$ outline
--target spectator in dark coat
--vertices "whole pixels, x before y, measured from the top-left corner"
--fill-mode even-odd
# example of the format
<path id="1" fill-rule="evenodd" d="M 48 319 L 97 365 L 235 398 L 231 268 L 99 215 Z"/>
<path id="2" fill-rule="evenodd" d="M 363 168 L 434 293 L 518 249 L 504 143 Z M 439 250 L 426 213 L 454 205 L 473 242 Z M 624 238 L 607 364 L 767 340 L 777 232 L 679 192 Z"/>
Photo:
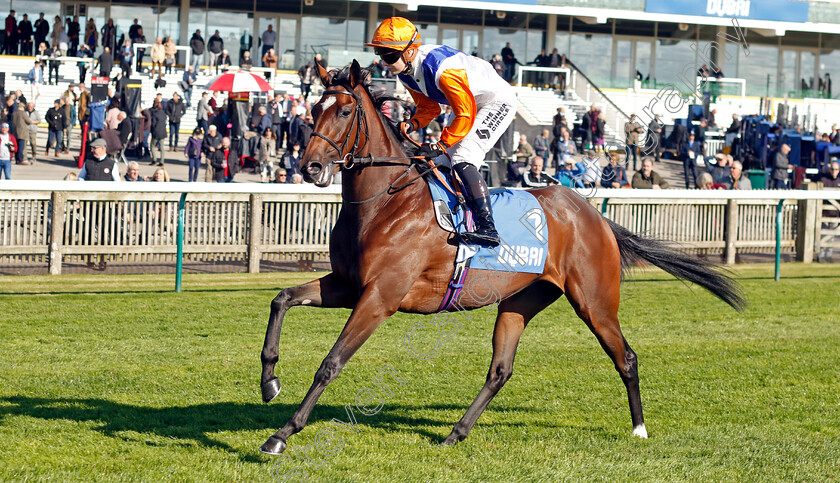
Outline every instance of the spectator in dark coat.
<path id="1" fill-rule="evenodd" d="M 160 101 L 156 99 L 151 112 L 151 137 L 152 139 L 150 149 L 152 157 L 151 164 L 155 164 L 162 167 L 164 163 L 164 156 L 162 148 L 162 143 L 166 136 L 166 125 L 167 117 Z"/>
<path id="2" fill-rule="evenodd" d="M 17 23 L 14 10 L 11 10 L 5 21 L 5 38 L 2 53 L 9 55 L 17 55 Z"/>
<path id="3" fill-rule="evenodd" d="M 695 139 L 695 135 L 693 133 L 688 136 L 688 142 L 684 144 L 680 156 L 684 165 L 685 187 L 686 189 L 690 189 L 694 184 L 696 187 L 697 172 L 696 168 L 698 160 L 703 159 L 702 144 Z"/>
<path id="4" fill-rule="evenodd" d="M 18 24 L 17 29 L 17 33 L 20 49 L 20 55 L 27 56 L 32 55 L 32 40 L 33 28 L 31 23 L 28 19 L 28 15 L 24 14 L 22 19 Z"/>
<path id="5" fill-rule="evenodd" d="M 78 51 L 78 47 L 80 42 L 80 36 L 81 32 L 79 20 L 78 15 L 75 15 L 72 19 L 67 22 L 67 33 L 70 41 L 67 56 L 76 56 Z"/>
<path id="6" fill-rule="evenodd" d="M 630 184 L 628 180 L 625 168 L 620 165 L 618 155 L 613 153 L 609 155 L 609 164 L 603 168 L 600 183 L 604 188 L 631 188 Z"/>
<path id="7" fill-rule="evenodd" d="M 44 18 L 44 14 L 43 12 L 39 14 L 39 19 L 35 21 L 34 26 L 34 41 L 33 43 L 36 47 L 45 41 L 49 33 L 49 22 Z"/>
<path id="8" fill-rule="evenodd" d="M 119 124 L 117 128 L 118 133 L 120 141 L 123 147 L 125 147 L 129 140 L 129 136 L 132 132 L 132 124 L 124 111 L 120 111 L 118 115 Z"/>
<path id="9" fill-rule="evenodd" d="M 186 112 L 186 105 L 181 101 L 180 97 L 177 93 L 173 93 L 173 98 L 166 104 L 166 113 L 169 119 L 169 150 L 173 152 L 177 151 L 177 147 L 179 139 L 179 134 L 180 124 L 182 117 Z"/>
<path id="10" fill-rule="evenodd" d="M 217 29 L 212 37 L 209 38 L 207 45 L 207 49 L 210 55 L 209 64 L 209 69 L 212 70 L 215 66 L 215 72 L 218 73 L 218 65 L 217 61 L 219 56 L 224 49 L 224 42 L 220 35 L 219 31 Z"/>
<path id="11" fill-rule="evenodd" d="M 235 150 L 231 148 L 231 143 L 230 138 L 224 136 L 220 148 L 216 149 L 212 157 L 211 164 L 215 171 L 215 180 L 218 182 L 228 182 L 232 181 L 234 176 L 238 170 L 239 166 L 239 160 Z"/>
<path id="12" fill-rule="evenodd" d="M 788 157 L 790 150 L 790 146 L 786 144 L 782 144 L 776 153 L 774 160 L 771 178 L 772 180 L 772 189 L 785 189 L 788 176 L 788 169 L 792 169 L 795 167 L 789 163 Z"/>
<path id="13" fill-rule="evenodd" d="M 822 175 L 819 181 L 823 183 L 823 187 L 830 188 L 840 188 L 840 164 L 836 161 L 830 163 L 828 167 L 826 172 Z"/>
<path id="14" fill-rule="evenodd" d="M 106 77 L 110 77 L 111 70 L 113 69 L 113 57 L 110 48 L 106 47 L 104 51 L 100 56 L 98 60 L 100 75 Z"/>
<path id="15" fill-rule="evenodd" d="M 65 117 L 64 110 L 61 106 L 61 101 L 57 98 L 54 102 L 54 107 L 49 109 L 46 114 L 45 119 L 48 125 L 48 139 L 45 151 L 45 155 L 49 155 L 49 150 L 52 145 L 54 138 L 55 140 L 55 156 L 59 156 L 62 143 L 62 135 L 66 121 Z"/>
<path id="16" fill-rule="evenodd" d="M 205 50 L 205 42 L 203 38 L 200 33 L 200 30 L 196 30 L 190 40 L 190 45 L 192 53 L 193 59 L 192 65 L 194 72 L 198 72 L 199 67 Z"/>
<path id="17" fill-rule="evenodd" d="M 106 25 L 103 26 L 101 30 L 102 35 L 101 40 L 101 44 L 103 48 L 109 48 L 110 52 L 114 52 L 116 48 L 116 28 L 113 19 L 109 19 Z"/>
<path id="18" fill-rule="evenodd" d="M 210 125 L 207 132 L 205 134 L 202 143 L 202 154 L 204 154 L 206 162 L 205 165 L 205 181 L 209 182 L 215 180 L 214 170 L 212 165 L 212 161 L 215 151 L 221 146 L 222 138 L 221 134 L 219 134 L 218 129 L 215 125 Z"/>
<path id="19" fill-rule="evenodd" d="M 140 114 L 141 118 L 140 120 L 139 139 L 142 139 L 141 151 L 141 157 L 151 156 L 149 140 L 151 135 L 151 117 L 152 119 L 151 109 L 147 108 L 142 110 Z"/>

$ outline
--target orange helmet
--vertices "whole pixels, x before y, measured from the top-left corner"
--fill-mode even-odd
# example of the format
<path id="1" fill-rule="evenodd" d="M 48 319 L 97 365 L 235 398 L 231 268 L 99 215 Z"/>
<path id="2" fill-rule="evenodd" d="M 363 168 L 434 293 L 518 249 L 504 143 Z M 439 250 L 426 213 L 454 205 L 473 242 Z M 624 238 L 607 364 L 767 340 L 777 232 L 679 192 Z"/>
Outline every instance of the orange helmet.
<path id="1" fill-rule="evenodd" d="M 371 47 L 401 51 L 419 47 L 422 43 L 422 39 L 417 29 L 413 23 L 407 19 L 400 17 L 392 17 L 383 21 L 376 30 L 371 41 L 363 45 Z"/>

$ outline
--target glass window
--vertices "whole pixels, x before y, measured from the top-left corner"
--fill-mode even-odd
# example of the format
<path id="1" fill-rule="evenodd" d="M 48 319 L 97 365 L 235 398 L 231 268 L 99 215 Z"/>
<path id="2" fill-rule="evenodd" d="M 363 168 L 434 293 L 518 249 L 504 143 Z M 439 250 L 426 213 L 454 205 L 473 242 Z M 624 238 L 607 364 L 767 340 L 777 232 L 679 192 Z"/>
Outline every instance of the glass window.
<path id="1" fill-rule="evenodd" d="M 415 24 L 424 43 L 434 44 L 438 43 L 438 24 L 420 23 L 422 24 Z"/>
<path id="2" fill-rule="evenodd" d="M 41 11 L 45 14 L 44 18 L 49 21 L 51 26 L 55 16 L 60 14 L 61 3 L 51 0 L 39 0 L 29 1 L 15 0 L 14 7 L 17 9 L 16 14 L 18 21 L 22 20 L 22 13 L 28 14 L 28 19 L 33 25 L 38 18 Z M 0 0 L 0 11 L 7 12 L 11 9 L 9 0 Z"/>
<path id="3" fill-rule="evenodd" d="M 643 87 L 648 88 L 650 87 L 650 81 L 653 76 L 652 67 L 652 57 L 653 41 L 636 40 L 635 43 L 636 52 L 635 53 L 635 70 L 642 75 L 642 79 Z M 635 71 L 633 74 L 638 75 Z"/>
<path id="4" fill-rule="evenodd" d="M 159 10 L 157 29 L 156 35 L 165 38 L 171 37 L 179 46 L 182 42 L 180 36 L 180 0 L 161 0 Z"/>
<path id="5" fill-rule="evenodd" d="M 631 75 L 635 77 L 635 68 L 631 67 L 632 59 L 632 53 L 633 41 L 628 39 L 617 39 L 615 43 L 616 54 L 615 57 L 615 64 L 614 81 L 609 87 L 614 87 L 625 88 L 631 86 Z"/>
<path id="6" fill-rule="evenodd" d="M 611 63 L 613 42 L 611 36 L 575 33 L 571 35 L 571 50 L 568 59 L 581 69 L 583 73 L 588 77 L 597 85 L 609 85 L 612 67 Z"/>
<path id="7" fill-rule="evenodd" d="M 776 95 L 775 91 L 778 61 L 778 47 L 769 45 L 750 44 L 750 55 L 746 56 L 742 50 L 739 51 L 739 57 L 738 61 L 739 65 L 738 73 L 740 78 L 746 79 L 746 94 L 754 96 L 771 96 Z"/>
<path id="8" fill-rule="evenodd" d="M 332 18 L 303 16 L 301 20 L 301 57 L 298 61 L 298 67 L 311 59 L 317 52 L 326 58 L 329 65 L 337 65 L 334 60 L 329 58 L 329 50 L 342 51 L 346 49 L 346 22 L 344 18 Z M 363 26 L 361 36 L 365 31 Z"/>
<path id="9" fill-rule="evenodd" d="M 833 35 L 823 34 L 821 47 L 822 47 L 819 58 L 819 68 L 820 82 L 818 82 L 818 87 L 823 97 L 837 98 L 837 90 L 832 86 L 828 86 L 832 80 L 831 74 L 834 74 L 835 78 L 840 78 L 840 35 Z"/>
<path id="10" fill-rule="evenodd" d="M 509 42 L 514 54 L 518 61 L 524 64 L 530 60 L 526 56 L 526 52 L 527 34 L 526 30 L 519 30 L 499 28 L 484 28 L 483 33 L 482 48 L 481 55 L 485 58 L 490 58 L 496 54 L 501 54 L 501 50 Z"/>
<path id="11" fill-rule="evenodd" d="M 478 54 L 480 45 L 479 46 L 480 33 L 478 30 L 466 29 L 462 31 L 462 40 L 460 50 L 466 53 L 470 54 L 474 53 Z"/>
<path id="12" fill-rule="evenodd" d="M 202 38 L 207 42 L 213 33 L 206 30 L 207 12 L 204 8 L 191 7 L 190 9 L 188 23 L 188 31 L 191 38 L 195 30 L 200 30 Z"/>
<path id="13" fill-rule="evenodd" d="M 789 92 L 793 90 L 798 90 L 799 84 L 797 76 L 797 51 L 785 50 L 782 53 L 782 64 L 779 70 L 779 89 L 780 93 Z"/>
<path id="14" fill-rule="evenodd" d="M 540 30 L 528 30 L 526 38 L 527 44 L 525 54 L 525 58 L 528 62 L 532 62 L 540 53 L 544 46 L 543 40 L 544 38 L 544 32 Z"/>
<path id="15" fill-rule="evenodd" d="M 153 39 L 149 39 L 149 34 L 146 29 L 151 27 L 153 31 L 157 20 L 157 15 L 151 7 L 142 7 L 118 5 L 112 5 L 110 12 L 111 18 L 113 18 L 117 29 L 117 40 L 122 34 L 127 36 L 134 19 L 138 19 L 138 24 L 144 28 L 144 34 L 147 38 L 147 42 L 153 43 Z"/>
<path id="16" fill-rule="evenodd" d="M 800 77 L 808 86 L 808 92 L 803 94 L 808 97 L 812 97 L 815 95 L 818 88 L 818 82 L 815 73 L 815 53 L 808 51 L 802 51 L 800 54 Z"/>
<path id="17" fill-rule="evenodd" d="M 695 58 L 695 53 L 691 46 L 695 41 L 686 40 L 658 39 L 656 50 L 655 84 L 657 87 L 666 84 L 673 84 L 679 92 L 689 93 L 693 87 L 698 67 Z M 685 82 L 690 82 L 692 86 L 686 86 Z"/>
<path id="18" fill-rule="evenodd" d="M 459 30 L 456 28 L 442 28 L 442 35 L 441 44 L 449 46 L 457 47 L 459 42 Z"/>
<path id="19" fill-rule="evenodd" d="M 252 14 L 241 12 L 220 12 L 216 11 L 208 15 L 208 22 L 207 31 L 211 33 L 218 29 L 224 43 L 224 49 L 227 50 L 232 62 L 237 65 L 239 61 L 240 42 L 240 38 L 246 30 L 250 34 L 253 27 L 253 21 Z"/>
<path id="20" fill-rule="evenodd" d="M 297 19 L 291 18 L 281 18 L 279 27 L 278 44 L 276 47 L 278 57 L 280 57 L 278 67 L 282 69 L 295 69 L 295 57 L 297 46 L 296 42 L 297 30 Z"/>
<path id="21" fill-rule="evenodd" d="M 555 36 L 555 47 L 559 54 L 568 54 L 570 50 L 570 34 L 567 32 L 557 32 Z"/>

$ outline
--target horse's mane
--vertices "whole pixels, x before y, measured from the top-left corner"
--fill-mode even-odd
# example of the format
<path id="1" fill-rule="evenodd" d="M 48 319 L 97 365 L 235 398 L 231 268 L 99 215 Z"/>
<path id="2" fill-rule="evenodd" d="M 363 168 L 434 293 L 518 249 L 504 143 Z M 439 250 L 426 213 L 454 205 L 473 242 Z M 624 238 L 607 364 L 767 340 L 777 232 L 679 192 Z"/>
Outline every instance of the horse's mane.
<path id="1" fill-rule="evenodd" d="M 389 127 L 392 133 L 399 142 L 403 138 L 399 128 L 399 123 L 382 114 L 382 106 L 387 102 L 396 102 L 404 104 L 402 99 L 389 95 L 384 91 L 373 92 L 372 87 L 372 71 L 366 68 L 361 68 L 362 80 L 361 85 L 373 102 L 376 110 L 385 125 Z M 350 67 L 349 65 L 342 68 L 330 70 L 332 77 L 329 85 L 340 85 L 350 90 L 351 78 Z"/>

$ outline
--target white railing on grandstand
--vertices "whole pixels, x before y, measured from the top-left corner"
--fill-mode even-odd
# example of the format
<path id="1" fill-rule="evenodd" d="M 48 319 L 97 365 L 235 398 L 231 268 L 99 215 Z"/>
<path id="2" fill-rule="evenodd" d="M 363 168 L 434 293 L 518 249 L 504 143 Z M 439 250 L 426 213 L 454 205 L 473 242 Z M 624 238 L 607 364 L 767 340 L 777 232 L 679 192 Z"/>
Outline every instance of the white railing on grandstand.
<path id="1" fill-rule="evenodd" d="M 144 49 L 144 57 L 151 54 L 151 48 L 153 44 L 143 43 L 134 43 L 132 47 L 135 60 L 137 57 L 137 50 L 141 48 Z M 176 46 L 176 52 L 181 51 L 185 52 L 185 66 L 191 66 L 190 59 L 192 53 L 192 49 L 188 46 Z"/>
<path id="2" fill-rule="evenodd" d="M 97 60 L 93 58 L 89 58 L 66 56 L 62 56 L 52 57 L 38 54 L 35 57 L 37 61 L 59 61 L 63 63 L 93 63 Z"/>
<path id="3" fill-rule="evenodd" d="M 739 107 L 744 107 L 746 100 L 746 80 L 738 78 L 724 78 L 716 79 L 718 78 L 697 76 L 696 79 L 695 92 L 703 92 L 704 90 L 702 86 L 705 83 L 714 83 L 723 85 L 726 84 L 731 84 L 740 86 L 740 93 L 741 101 Z"/>
<path id="4" fill-rule="evenodd" d="M 517 65 L 517 85 L 521 87 L 523 84 L 523 72 L 551 73 L 559 75 L 563 73 L 566 77 L 566 85 L 568 89 L 574 89 L 576 77 L 569 68 L 563 68 L 541 67 L 522 65 Z M 557 83 L 551 82 L 548 84 L 559 84 L 559 80 Z"/>
<path id="5" fill-rule="evenodd" d="M 260 271 L 260 262 L 307 259 L 328 260 L 330 234 L 342 205 L 340 185 L 322 189 L 309 185 L 230 183 L 116 183 L 65 181 L 0 181 L 0 258 L 4 264 L 49 264 L 50 273 L 60 274 L 62 263 L 82 260 L 95 255 L 104 255 L 125 263 L 174 263 L 177 255 L 176 241 L 178 201 L 185 192 L 184 257 L 193 262 L 247 261 L 251 272 Z M 795 250 L 798 258 L 809 262 L 819 246 L 839 246 L 831 228 L 821 226 L 838 220 L 821 218 L 824 206 L 827 214 L 839 207 L 840 190 L 742 191 L 672 190 L 628 190 L 600 189 L 592 193 L 579 189 L 584 198 L 575 198 L 575 202 L 592 204 L 609 218 L 633 231 L 681 243 L 687 250 L 725 254 L 727 262 L 734 263 L 736 252 L 775 252 L 777 219 L 781 228 L 779 247 Z"/>

